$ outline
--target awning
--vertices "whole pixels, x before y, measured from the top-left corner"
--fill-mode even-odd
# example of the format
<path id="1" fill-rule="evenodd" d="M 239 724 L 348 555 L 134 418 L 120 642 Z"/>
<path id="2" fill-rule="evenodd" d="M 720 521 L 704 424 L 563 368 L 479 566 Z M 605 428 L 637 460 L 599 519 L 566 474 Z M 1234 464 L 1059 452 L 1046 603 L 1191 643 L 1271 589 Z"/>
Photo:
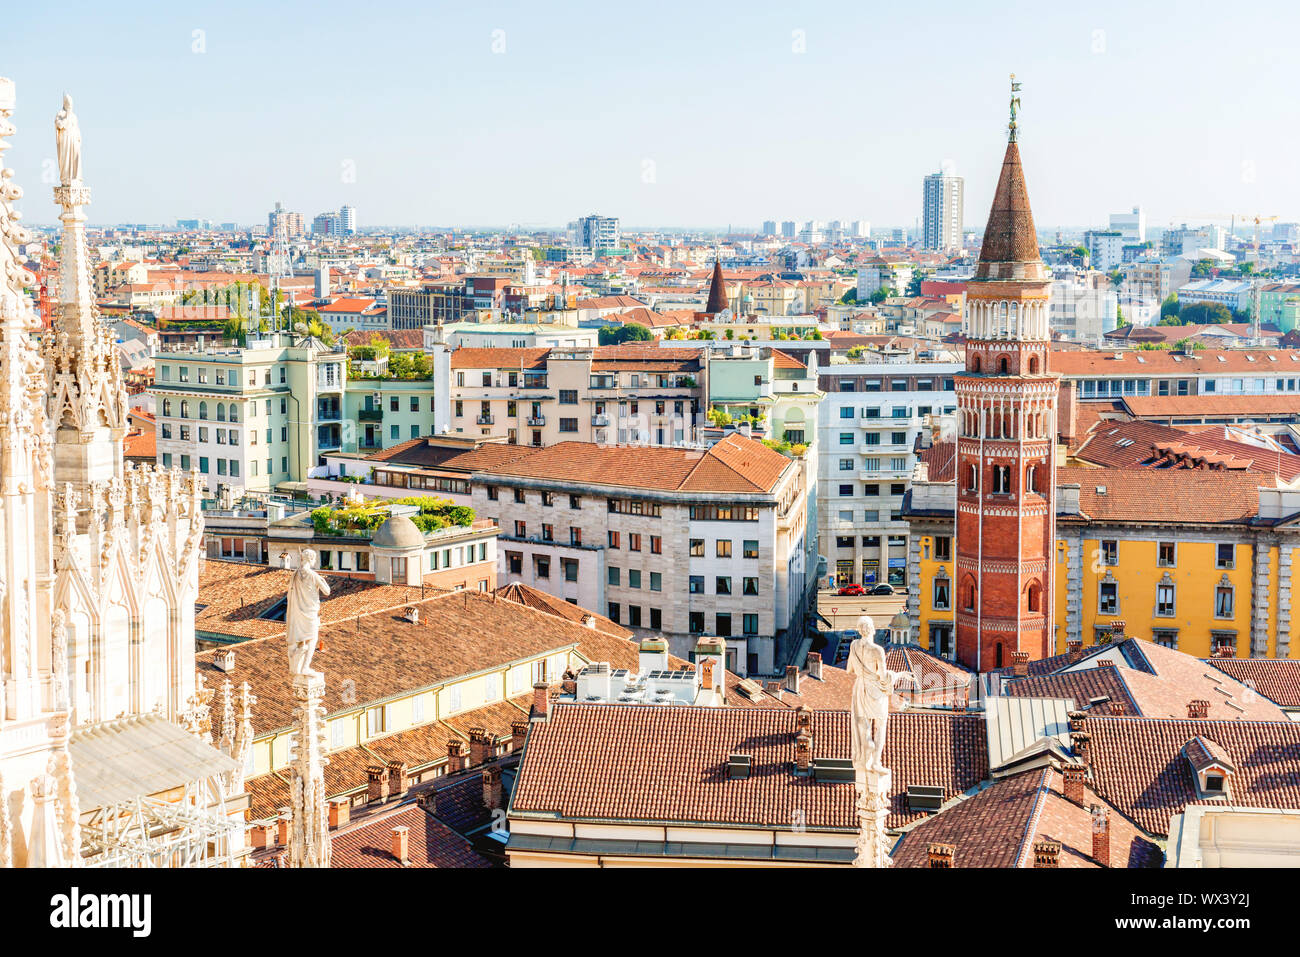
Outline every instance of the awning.
<path id="1" fill-rule="evenodd" d="M 100 808 L 107 808 L 145 796 L 156 795 L 214 775 L 236 770 L 239 764 L 222 752 L 198 739 L 181 727 L 155 713 L 103 722 L 74 731 L 68 744 L 80 810 L 84 812 Z"/>

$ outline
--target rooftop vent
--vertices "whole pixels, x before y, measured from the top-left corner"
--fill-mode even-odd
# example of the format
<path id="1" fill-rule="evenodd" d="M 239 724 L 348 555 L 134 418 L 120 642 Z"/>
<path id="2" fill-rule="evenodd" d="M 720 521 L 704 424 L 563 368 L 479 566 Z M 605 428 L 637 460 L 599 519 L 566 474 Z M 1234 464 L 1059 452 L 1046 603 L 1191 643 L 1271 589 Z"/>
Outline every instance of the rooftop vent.
<path id="1" fill-rule="evenodd" d="M 405 618 L 408 622 L 415 623 L 419 623 L 419 608 L 412 606 L 406 610 Z"/>
<path id="2" fill-rule="evenodd" d="M 747 754 L 733 753 L 728 756 L 727 767 L 728 777 L 732 779 L 749 779 L 752 766 L 752 757 Z"/>
<path id="3" fill-rule="evenodd" d="M 914 811 L 937 812 L 944 802 L 945 790 L 942 786 L 920 785 L 909 785 L 906 791 L 907 806 L 909 810 Z"/>
<path id="4" fill-rule="evenodd" d="M 854 769 L 851 760 L 846 758 L 822 758 L 813 758 L 812 770 L 815 780 L 822 782 L 852 782 L 854 778 Z"/>
<path id="5" fill-rule="evenodd" d="M 1107 495 L 1107 486 L 1100 485 L 1096 487 L 1096 494 L 1101 495 Z"/>
<path id="6" fill-rule="evenodd" d="M 235 665 L 235 650 L 223 650 L 216 653 L 214 657 L 213 662 L 216 668 L 223 672 L 228 673 L 233 672 Z"/>

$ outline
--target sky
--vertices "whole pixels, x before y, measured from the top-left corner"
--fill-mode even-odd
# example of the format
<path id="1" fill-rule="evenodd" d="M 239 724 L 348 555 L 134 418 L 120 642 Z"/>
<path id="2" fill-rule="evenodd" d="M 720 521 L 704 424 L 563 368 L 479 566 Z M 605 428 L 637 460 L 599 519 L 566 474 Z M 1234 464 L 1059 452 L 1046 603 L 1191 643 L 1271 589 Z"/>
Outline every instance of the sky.
<path id="1" fill-rule="evenodd" d="M 914 225 L 919 220 L 923 175 L 946 167 L 966 178 L 965 224 L 983 227 L 1005 144 L 1010 72 L 1021 81 L 1020 145 L 1038 228 L 1106 226 L 1108 214 L 1142 204 L 1151 227 L 1256 214 L 1300 222 L 1298 5 L 1252 5 L 1248 12 L 1196 0 L 1168 4 L 967 2 L 658 2 L 258 3 L 183 4 L 136 0 L 131 4 L 27 3 L 6 12 L 0 36 L 0 73 L 17 83 L 16 136 L 5 159 L 27 196 L 19 203 L 29 224 L 52 223 L 53 118 L 65 90 L 73 95 L 83 137 L 83 171 L 93 191 L 90 224 L 199 218 L 263 225 L 276 200 L 310 218 L 347 202 L 357 208 L 359 225 L 556 227 L 587 213 L 619 216 L 625 227 L 757 228 L 764 220 L 870 220 L 874 227 Z"/>

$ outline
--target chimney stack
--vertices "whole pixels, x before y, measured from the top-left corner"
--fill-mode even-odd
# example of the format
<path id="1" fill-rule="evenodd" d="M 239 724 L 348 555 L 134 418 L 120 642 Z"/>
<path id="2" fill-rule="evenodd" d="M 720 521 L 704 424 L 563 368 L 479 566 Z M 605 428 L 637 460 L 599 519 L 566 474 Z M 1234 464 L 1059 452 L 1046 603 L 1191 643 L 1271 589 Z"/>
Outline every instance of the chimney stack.
<path id="1" fill-rule="evenodd" d="M 1061 844 L 1055 841 L 1042 840 L 1034 842 L 1033 848 L 1034 852 L 1034 868 L 1058 868 Z"/>
<path id="2" fill-rule="evenodd" d="M 1085 725 L 1086 713 L 1082 711 L 1072 711 L 1067 712 L 1068 720 L 1068 726 L 1070 731 L 1082 731 Z"/>
<path id="3" fill-rule="evenodd" d="M 795 695 L 799 694 L 801 677 L 799 667 L 791 665 L 786 667 L 785 674 L 785 689 Z"/>
<path id="4" fill-rule="evenodd" d="M 416 804 L 431 814 L 436 815 L 438 811 L 438 802 L 437 791 L 435 787 L 431 787 L 426 790 L 422 791 L 417 795 Z"/>
<path id="5" fill-rule="evenodd" d="M 1208 717 L 1209 701 L 1202 699 L 1195 699 L 1188 702 L 1188 717 L 1192 719 L 1205 719 Z"/>
<path id="6" fill-rule="evenodd" d="M 1082 731 L 1071 732 L 1070 736 L 1072 749 L 1080 762 L 1086 765 L 1090 764 L 1090 741 L 1091 737 L 1089 733 Z"/>
<path id="7" fill-rule="evenodd" d="M 1081 639 L 1071 639 L 1066 642 L 1068 659 L 1071 663 L 1076 662 L 1082 657 L 1083 651 L 1083 644 Z"/>
<path id="8" fill-rule="evenodd" d="M 500 768 L 495 766 L 485 767 L 482 773 L 483 803 L 490 812 L 502 807 L 502 781 Z"/>
<path id="9" fill-rule="evenodd" d="M 1062 771 L 1063 781 L 1063 794 L 1066 799 L 1079 806 L 1083 806 L 1085 792 L 1086 766 L 1080 763 L 1072 763 L 1064 766 Z"/>
<path id="10" fill-rule="evenodd" d="M 368 785 L 367 794 L 367 801 L 373 803 L 377 802 L 382 803 L 387 800 L 389 791 L 389 775 L 387 766 L 374 765 L 367 768 Z"/>
<path id="11" fill-rule="evenodd" d="M 931 843 L 927 845 L 928 859 L 928 867 L 932 869 L 948 869 L 953 867 L 955 847 L 951 844 L 939 843 Z"/>
<path id="12" fill-rule="evenodd" d="M 811 652 L 807 655 L 807 659 L 808 674 L 811 679 L 822 680 L 822 657 L 820 653 L 815 652 Z"/>
<path id="13" fill-rule="evenodd" d="M 699 663 L 700 687 L 711 691 L 715 688 L 714 669 L 714 662 L 712 658 L 701 658 Z"/>
<path id="14" fill-rule="evenodd" d="M 1124 704 L 1121 702 L 1113 700 L 1109 702 L 1108 710 L 1110 715 L 1115 716 L 1121 716 L 1125 715 L 1126 711 Z"/>
<path id="15" fill-rule="evenodd" d="M 549 685 L 545 682 L 535 682 L 533 688 L 533 700 L 530 713 L 530 720 L 548 720 Z"/>
<path id="16" fill-rule="evenodd" d="M 450 739 L 447 744 L 448 760 L 446 773 L 450 774 L 458 772 L 464 769 L 466 760 L 465 756 L 466 748 L 465 743 L 458 739 Z"/>
<path id="17" fill-rule="evenodd" d="M 1029 653 L 1022 651 L 1011 652 L 1012 672 L 1014 677 L 1020 678 L 1028 676 Z"/>
<path id="18" fill-rule="evenodd" d="M 801 774 L 807 774 L 811 768 L 812 756 L 812 746 L 813 740 L 811 732 L 806 728 L 797 733 L 795 745 L 796 771 Z"/>
<path id="19" fill-rule="evenodd" d="M 470 766 L 478 766 L 486 763 L 494 758 L 493 749 L 493 739 L 485 729 L 480 727 L 473 727 L 469 729 L 470 745 Z"/>
<path id="20" fill-rule="evenodd" d="M 1094 804 L 1091 808 L 1092 834 L 1092 856 L 1101 867 L 1110 867 L 1110 838 L 1108 812 L 1104 805 Z"/>
<path id="21" fill-rule="evenodd" d="M 515 753 L 521 753 L 524 747 L 529 726 L 529 721 L 521 719 L 512 722 L 511 729 L 511 750 Z"/>
<path id="22" fill-rule="evenodd" d="M 409 780 L 406 763 L 394 760 L 387 763 L 388 778 L 388 791 L 390 796 L 400 799 L 404 797 L 409 787 Z"/>
<path id="23" fill-rule="evenodd" d="M 350 819 L 350 800 L 344 796 L 330 801 L 328 807 L 328 824 L 330 829 L 336 829 L 347 824 Z"/>
<path id="24" fill-rule="evenodd" d="M 392 828 L 391 839 L 392 854 L 397 861 L 404 866 L 409 864 L 409 829 L 403 825 Z"/>
<path id="25" fill-rule="evenodd" d="M 1101 668 L 1112 668 L 1116 667 L 1116 663 L 1112 660 L 1108 659 L 1102 659 L 1097 662 L 1097 666 Z"/>
<path id="26" fill-rule="evenodd" d="M 265 848 L 270 844 L 271 826 L 264 824 L 254 824 L 250 829 L 250 843 L 253 848 Z"/>
<path id="27" fill-rule="evenodd" d="M 282 809 L 277 821 L 277 832 L 276 843 L 280 846 L 287 846 L 289 839 L 289 833 L 291 821 L 291 812 L 287 809 Z"/>

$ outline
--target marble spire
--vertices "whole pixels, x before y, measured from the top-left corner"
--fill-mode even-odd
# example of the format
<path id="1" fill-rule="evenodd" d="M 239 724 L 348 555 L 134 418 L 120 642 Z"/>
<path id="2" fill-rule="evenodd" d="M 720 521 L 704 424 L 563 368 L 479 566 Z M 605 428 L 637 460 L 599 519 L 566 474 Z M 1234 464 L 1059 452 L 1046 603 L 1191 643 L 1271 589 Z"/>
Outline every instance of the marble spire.
<path id="1" fill-rule="evenodd" d="M 54 188 L 54 200 L 61 209 L 60 300 L 54 316 L 52 334 L 46 337 L 45 356 L 49 386 L 49 415 L 55 427 L 55 479 L 59 486 L 70 482 L 78 492 L 85 492 L 91 484 L 121 476 L 123 443 L 127 429 L 128 405 L 124 381 L 111 330 L 99 319 L 94 297 L 89 253 L 86 240 L 84 207 L 90 203 L 90 189 L 82 180 L 81 136 L 71 97 L 66 95 L 54 122 L 61 183 Z"/>

